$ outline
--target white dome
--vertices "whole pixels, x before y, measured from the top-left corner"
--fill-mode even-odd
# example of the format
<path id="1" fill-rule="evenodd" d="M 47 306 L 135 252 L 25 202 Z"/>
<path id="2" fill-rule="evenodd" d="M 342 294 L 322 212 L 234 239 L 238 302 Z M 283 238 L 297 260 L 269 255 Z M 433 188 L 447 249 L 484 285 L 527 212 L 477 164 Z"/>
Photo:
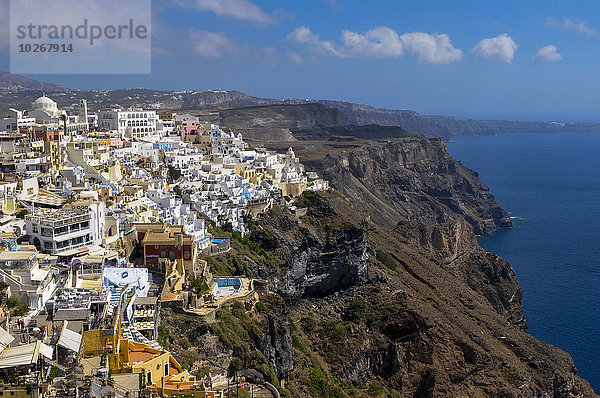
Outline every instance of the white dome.
<path id="1" fill-rule="evenodd" d="M 56 102 L 52 100 L 44 95 L 44 96 L 40 97 L 33 102 L 32 104 L 32 108 L 35 109 L 53 110 L 57 110 L 57 106 Z"/>

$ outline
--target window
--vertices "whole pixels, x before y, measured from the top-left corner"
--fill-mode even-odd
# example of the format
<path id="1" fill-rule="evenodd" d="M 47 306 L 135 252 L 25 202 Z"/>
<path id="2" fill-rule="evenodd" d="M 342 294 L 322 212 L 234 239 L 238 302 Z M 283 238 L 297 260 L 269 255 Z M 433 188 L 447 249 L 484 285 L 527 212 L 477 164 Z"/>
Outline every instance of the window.
<path id="1" fill-rule="evenodd" d="M 147 374 L 147 379 L 146 384 L 149 385 L 153 384 L 152 377 L 152 371 L 148 371 Z"/>
<path id="2" fill-rule="evenodd" d="M 169 363 L 166 363 L 164 367 L 164 375 L 165 377 L 169 375 Z"/>
<path id="3" fill-rule="evenodd" d="M 185 251 L 185 258 L 188 259 L 190 258 L 190 253 L 189 251 Z"/>

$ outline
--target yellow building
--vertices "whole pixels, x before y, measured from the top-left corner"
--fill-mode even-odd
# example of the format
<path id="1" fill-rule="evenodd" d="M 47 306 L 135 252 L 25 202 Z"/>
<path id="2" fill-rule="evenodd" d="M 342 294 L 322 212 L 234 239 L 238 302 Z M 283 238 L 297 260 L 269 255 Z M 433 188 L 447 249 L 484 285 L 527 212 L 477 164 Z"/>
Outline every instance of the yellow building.
<path id="1" fill-rule="evenodd" d="M 110 369 L 114 373 L 135 373 L 142 374 L 143 382 L 147 389 L 160 396 L 182 396 L 200 398 L 212 398 L 215 394 L 211 391 L 205 391 L 204 383 L 198 380 L 186 370 L 185 371 L 171 353 L 153 348 L 143 343 L 134 342 L 126 339 L 119 339 L 115 353 L 108 355 Z"/>
<path id="2" fill-rule="evenodd" d="M 282 196 L 296 197 L 297 196 L 303 193 L 306 189 L 306 183 L 279 183 L 279 188 L 280 188 L 282 192 Z"/>

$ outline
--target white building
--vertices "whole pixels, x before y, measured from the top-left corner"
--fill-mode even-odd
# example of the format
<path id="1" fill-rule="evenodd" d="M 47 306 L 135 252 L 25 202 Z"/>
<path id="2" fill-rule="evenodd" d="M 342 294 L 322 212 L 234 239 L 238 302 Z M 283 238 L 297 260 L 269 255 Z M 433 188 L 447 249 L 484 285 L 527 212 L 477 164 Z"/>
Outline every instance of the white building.
<path id="1" fill-rule="evenodd" d="M 102 217 L 102 224 L 99 224 L 100 218 L 100 214 L 96 214 L 92 211 L 65 210 L 61 209 L 56 210 L 44 209 L 38 209 L 35 213 L 26 216 L 26 230 L 30 243 L 34 245 L 38 250 L 52 254 L 61 254 L 66 255 L 75 249 L 81 248 L 85 246 L 99 246 L 102 242 L 104 236 L 103 225 L 104 220 Z"/>
<path id="2" fill-rule="evenodd" d="M 57 286 L 57 270 L 52 268 L 44 267 L 39 266 L 38 253 L 32 246 L 19 246 L 17 251 L 6 251 L 0 252 L 0 281 L 7 284 L 9 286 L 11 294 L 15 295 L 28 304 L 29 307 L 39 311 L 52 296 Z"/>
<path id="3" fill-rule="evenodd" d="M 157 130 L 157 124 L 158 118 L 155 111 L 144 110 L 140 108 L 133 108 L 127 111 L 119 108 L 104 110 L 100 112 L 98 124 L 99 129 L 107 131 L 110 130 L 118 131 L 122 137 L 132 139 L 145 139 L 156 136 Z"/>
<path id="4" fill-rule="evenodd" d="M 23 111 L 16 110 L 12 108 L 5 112 L 4 112 L 2 120 L 0 122 L 0 130 L 4 130 L 12 132 L 18 132 L 20 128 L 26 128 L 35 125 L 36 121 L 35 117 L 25 116 Z"/>

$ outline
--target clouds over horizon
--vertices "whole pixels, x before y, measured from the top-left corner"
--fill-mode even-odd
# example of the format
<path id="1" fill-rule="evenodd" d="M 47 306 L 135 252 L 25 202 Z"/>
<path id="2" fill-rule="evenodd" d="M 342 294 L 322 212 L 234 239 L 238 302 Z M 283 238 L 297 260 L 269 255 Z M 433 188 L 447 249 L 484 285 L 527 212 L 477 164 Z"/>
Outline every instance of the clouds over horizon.
<path id="1" fill-rule="evenodd" d="M 580 21 L 576 22 L 565 16 L 561 21 L 552 17 L 546 17 L 545 25 L 559 30 L 566 31 L 571 31 L 584 34 L 591 36 L 597 35 L 600 32 L 596 29 L 591 27 L 584 22 Z"/>
<path id="2" fill-rule="evenodd" d="M 560 61 L 563 59 L 562 55 L 558 52 L 557 47 L 553 45 L 546 45 L 538 50 L 537 54 L 533 57 L 533 61 L 538 62 L 551 62 Z"/>
<path id="3" fill-rule="evenodd" d="M 479 41 L 472 51 L 475 57 L 480 58 L 484 58 L 499 62 L 511 63 L 517 50 L 518 46 L 515 42 L 507 33 L 491 38 L 485 38 Z"/>
<path id="4" fill-rule="evenodd" d="M 222 58 L 225 53 L 238 53 L 241 49 L 236 40 L 230 38 L 222 32 L 211 32 L 190 28 L 188 31 L 191 44 L 194 53 L 199 56 L 211 58 Z"/>
<path id="5" fill-rule="evenodd" d="M 174 0 L 168 4 L 183 8 L 193 9 L 202 12 L 211 12 L 220 17 L 227 17 L 238 20 L 253 22 L 264 26 L 276 23 L 276 18 L 268 14 L 252 1 L 248 0 Z"/>
<path id="6" fill-rule="evenodd" d="M 462 58 L 462 50 L 455 48 L 452 44 L 448 35 L 444 34 L 431 34 L 420 32 L 407 33 L 400 35 L 394 30 L 388 27 L 381 26 L 370 29 L 363 34 L 343 29 L 340 38 L 341 45 L 329 40 L 321 40 L 319 36 L 311 31 L 311 29 L 304 25 L 299 27 L 287 36 L 287 40 L 292 43 L 306 45 L 312 50 L 324 55 L 342 58 L 374 58 L 378 59 L 389 58 L 397 58 L 406 54 L 417 55 L 419 63 L 438 64 L 445 64 L 457 61 Z"/>

